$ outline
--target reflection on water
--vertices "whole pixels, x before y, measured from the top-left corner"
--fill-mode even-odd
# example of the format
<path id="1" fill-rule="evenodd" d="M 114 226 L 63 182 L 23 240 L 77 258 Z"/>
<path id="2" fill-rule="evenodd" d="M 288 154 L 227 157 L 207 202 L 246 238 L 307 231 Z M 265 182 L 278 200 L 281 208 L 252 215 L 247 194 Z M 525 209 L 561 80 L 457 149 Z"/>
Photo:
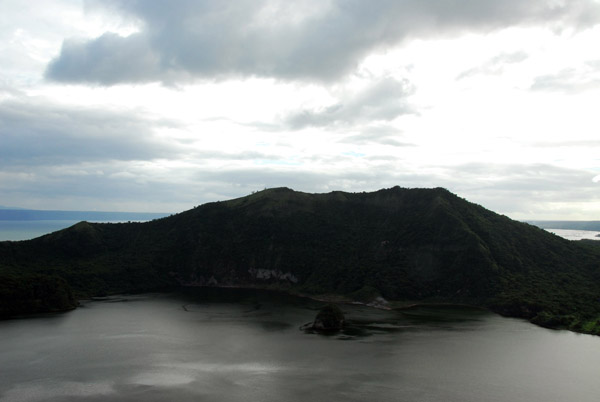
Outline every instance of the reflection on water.
<path id="1" fill-rule="evenodd" d="M 540 328 L 519 320 L 503 318 L 483 311 L 463 308 L 420 307 L 402 311 L 386 311 L 353 305 L 341 305 L 349 325 L 343 332 L 327 336 L 300 331 L 302 325 L 313 320 L 322 303 L 275 293 L 226 289 L 196 289 L 185 294 L 128 296 L 88 302 L 78 310 L 65 314 L 0 322 L 0 401 L 161 401 L 166 400 L 189 401 L 365 401 L 596 401 L 600 391 L 597 375 L 600 370 L 600 338 Z"/>

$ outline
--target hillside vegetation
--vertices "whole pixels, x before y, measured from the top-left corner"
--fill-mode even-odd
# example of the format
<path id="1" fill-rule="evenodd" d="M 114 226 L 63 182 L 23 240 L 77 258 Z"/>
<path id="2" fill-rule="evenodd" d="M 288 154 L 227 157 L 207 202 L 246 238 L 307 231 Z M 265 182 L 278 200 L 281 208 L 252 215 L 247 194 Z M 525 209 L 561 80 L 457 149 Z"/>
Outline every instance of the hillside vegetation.
<path id="1" fill-rule="evenodd" d="M 239 199 L 205 204 L 173 216 L 144 223 L 96 224 L 82 222 L 70 228 L 28 241 L 0 243 L 0 274 L 29 281 L 32 274 L 66 281 L 77 297 L 167 289 L 183 286 L 240 286 L 274 288 L 305 294 L 338 296 L 367 302 L 379 297 L 401 304 L 416 302 L 466 303 L 485 307 L 505 315 L 525 318 L 544 326 L 600 334 L 600 249 L 595 242 L 571 242 L 529 224 L 517 222 L 460 198 L 444 189 L 406 189 L 395 187 L 370 193 L 349 193 L 307 194 L 283 188 L 265 190 Z M 6 292 L 0 283 L 0 302 L 7 303 Z"/>

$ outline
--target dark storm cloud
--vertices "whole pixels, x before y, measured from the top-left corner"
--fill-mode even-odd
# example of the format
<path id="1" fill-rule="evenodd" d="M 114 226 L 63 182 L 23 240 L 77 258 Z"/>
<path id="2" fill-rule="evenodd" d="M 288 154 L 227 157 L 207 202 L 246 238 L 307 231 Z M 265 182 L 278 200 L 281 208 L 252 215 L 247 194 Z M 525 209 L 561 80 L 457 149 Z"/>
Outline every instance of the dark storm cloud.
<path id="1" fill-rule="evenodd" d="M 406 81 L 401 81 L 391 78 L 386 78 L 372 84 L 365 89 L 333 105 L 318 110 L 303 110 L 288 116 L 285 120 L 286 124 L 295 130 L 313 126 L 320 127 L 338 123 L 345 124 L 359 123 L 363 121 L 390 121 L 403 114 L 413 113 L 406 100 L 414 91 L 411 85 Z"/>
<path id="2" fill-rule="evenodd" d="M 153 133 L 154 128 L 174 124 L 170 122 L 133 117 L 125 112 L 55 106 L 27 99 L 23 101 L 7 101 L 0 103 L 0 166 L 19 164 L 67 164 L 85 161 L 112 160 L 147 160 L 172 157 L 178 152 L 177 146 L 159 139 Z"/>
<path id="3" fill-rule="evenodd" d="M 457 1 L 387 0 L 372 2 L 353 0 L 310 1 L 265 0 L 211 1 L 185 0 L 173 2 L 158 0 L 132 1 L 88 1 L 96 7 L 106 7 L 139 23 L 140 31 L 127 37 L 107 33 L 97 38 L 81 42 L 66 39 L 59 55 L 48 65 L 46 76 L 50 79 L 67 82 L 86 82 L 110 85 L 121 82 L 144 82 L 159 81 L 170 83 L 185 81 L 195 78 L 220 78 L 253 76 L 295 80 L 333 81 L 349 73 L 370 53 L 397 44 L 407 38 L 449 35 L 470 31 L 489 31 L 515 25 L 530 24 L 553 24 L 556 28 L 569 27 L 581 28 L 594 24 L 600 19 L 600 4 L 591 0 L 573 0 L 566 2 L 543 0 L 461 0 Z"/>

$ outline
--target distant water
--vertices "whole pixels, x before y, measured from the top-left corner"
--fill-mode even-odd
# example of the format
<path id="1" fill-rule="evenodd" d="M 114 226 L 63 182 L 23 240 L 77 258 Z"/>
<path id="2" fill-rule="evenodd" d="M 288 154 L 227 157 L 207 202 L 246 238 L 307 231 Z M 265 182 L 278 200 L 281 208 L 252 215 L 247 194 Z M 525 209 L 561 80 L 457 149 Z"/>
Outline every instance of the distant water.
<path id="1" fill-rule="evenodd" d="M 0 241 L 9 240 L 27 240 L 69 227 L 79 222 L 78 221 L 72 220 L 44 220 L 18 221 L 0 220 Z"/>
<path id="2" fill-rule="evenodd" d="M 559 229 L 580 230 L 589 231 L 600 231 L 600 221 L 563 221 L 565 220 L 557 221 L 553 221 L 544 220 L 540 221 L 524 221 L 544 229 L 552 229 L 550 228 Z"/>
<path id="3" fill-rule="evenodd" d="M 67 228 L 80 222 L 80 220 L 28 220 L 24 221 L 6 220 L 0 220 L 0 241 L 10 240 L 15 241 L 32 239 L 43 235 Z M 122 222 L 124 221 L 110 221 L 109 223 L 115 223 Z"/>
<path id="4" fill-rule="evenodd" d="M 22 240 L 27 240 L 66 228 L 82 221 L 95 222 L 114 223 L 131 221 L 142 222 L 165 217 L 167 214 L 159 213 L 127 212 L 72 211 L 35 210 L 21 209 L 13 209 L 0 207 L 0 241 L 11 240 L 15 241 Z"/>
<path id="5" fill-rule="evenodd" d="M 581 230 L 563 229 L 553 229 L 549 228 L 544 230 L 546 230 L 557 235 L 569 240 L 581 240 L 585 239 L 594 240 L 600 240 L 600 231 Z"/>
<path id="6" fill-rule="evenodd" d="M 0 398 L 1 402 L 116 401 L 287 401 L 463 402 L 597 402 L 600 394 L 600 337 L 544 329 L 521 320 L 504 318 L 484 311 L 461 308 L 419 308 L 405 312 L 385 311 L 350 305 L 342 306 L 350 326 L 345 332 L 329 336 L 303 332 L 298 328 L 315 317 L 319 303 L 265 292 L 224 289 L 208 290 L 196 289 L 202 295 L 140 295 L 84 303 L 83 307 L 69 313 L 0 321 Z"/>

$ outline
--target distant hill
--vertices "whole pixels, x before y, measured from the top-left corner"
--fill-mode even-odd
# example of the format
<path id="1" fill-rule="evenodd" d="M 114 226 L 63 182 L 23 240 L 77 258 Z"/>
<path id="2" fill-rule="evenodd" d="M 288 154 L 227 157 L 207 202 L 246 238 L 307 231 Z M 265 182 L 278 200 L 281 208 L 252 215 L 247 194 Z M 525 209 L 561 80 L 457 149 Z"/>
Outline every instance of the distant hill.
<path id="1" fill-rule="evenodd" d="M 105 222 L 112 221 L 146 221 L 161 218 L 169 214 L 161 213 L 120 212 L 83 211 L 40 210 L 35 210 L 15 208 L 6 208 L 0 207 L 0 221 L 21 221 L 44 220 L 54 220 L 93 221 Z"/>
<path id="2" fill-rule="evenodd" d="M 66 281 L 76 295 L 102 295 L 112 293 L 145 291 L 186 286 L 224 286 L 273 288 L 290 292 L 368 302 L 387 299 L 392 307 L 416 303 L 464 303 L 482 306 L 505 315 L 525 318 L 544 326 L 600 334 L 600 248 L 596 242 L 574 242 L 563 239 L 533 225 L 514 221 L 463 199 L 444 189 L 407 189 L 395 187 L 370 193 L 348 193 L 308 194 L 284 188 L 270 189 L 229 201 L 209 203 L 172 216 L 143 223 L 102 224 L 82 222 L 67 229 L 24 242 L 0 242 L 0 275 L 10 276 L 13 282 L 26 275 L 42 275 Z M 4 298 L 5 305 L 16 297 L 14 293 Z M 0 276 L 0 306 L 3 299 Z"/>

